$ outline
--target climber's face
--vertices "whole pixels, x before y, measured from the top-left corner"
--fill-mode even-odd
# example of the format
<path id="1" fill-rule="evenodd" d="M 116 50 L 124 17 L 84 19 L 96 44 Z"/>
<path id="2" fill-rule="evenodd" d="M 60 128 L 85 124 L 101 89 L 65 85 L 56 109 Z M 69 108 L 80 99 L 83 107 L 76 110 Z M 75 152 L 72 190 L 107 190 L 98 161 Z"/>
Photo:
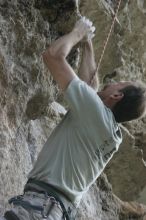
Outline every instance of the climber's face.
<path id="1" fill-rule="evenodd" d="M 124 95 L 121 90 L 128 86 L 132 85 L 132 82 L 126 81 L 122 81 L 117 83 L 112 83 L 105 85 L 101 91 L 99 92 L 98 93 L 98 94 L 106 106 L 112 109 L 117 102 L 121 100 L 124 96 Z"/>

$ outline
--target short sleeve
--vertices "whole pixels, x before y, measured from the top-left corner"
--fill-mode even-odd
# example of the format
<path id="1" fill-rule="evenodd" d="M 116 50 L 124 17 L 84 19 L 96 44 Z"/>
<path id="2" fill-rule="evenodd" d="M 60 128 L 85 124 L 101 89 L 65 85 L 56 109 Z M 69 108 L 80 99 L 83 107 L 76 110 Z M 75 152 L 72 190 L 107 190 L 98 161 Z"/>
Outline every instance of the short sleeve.
<path id="1" fill-rule="evenodd" d="M 95 90 L 94 90 L 83 81 L 78 78 L 76 78 L 72 80 L 67 88 L 64 93 L 65 100 L 66 100 L 72 113 L 77 117 L 83 118 L 95 116 L 98 117 L 98 116 L 100 117 L 104 110 L 104 105 L 102 101 L 98 95 L 97 94 Z"/>
<path id="2" fill-rule="evenodd" d="M 84 82 L 78 78 L 76 78 L 72 80 L 67 88 L 64 93 L 65 100 L 67 101 L 72 115 L 74 118 L 75 122 L 78 122 L 78 125 L 81 124 L 84 126 L 84 129 L 88 130 L 88 132 L 89 137 L 91 132 L 93 136 L 97 138 L 94 138 L 100 140 L 105 141 L 109 141 L 108 145 L 113 145 L 117 143 L 121 143 L 121 133 L 118 124 L 115 120 L 114 116 L 111 110 L 105 106 L 103 102 L 100 98 L 96 91 L 94 90 Z"/>

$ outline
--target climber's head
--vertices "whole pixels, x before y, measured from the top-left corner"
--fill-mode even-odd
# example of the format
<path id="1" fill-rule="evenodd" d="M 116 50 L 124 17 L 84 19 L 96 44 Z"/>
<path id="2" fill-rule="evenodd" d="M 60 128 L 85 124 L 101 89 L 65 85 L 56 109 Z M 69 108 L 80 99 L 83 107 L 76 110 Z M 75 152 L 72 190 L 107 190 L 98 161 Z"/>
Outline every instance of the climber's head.
<path id="1" fill-rule="evenodd" d="M 134 119 L 136 119 L 144 115 L 146 108 L 146 87 L 143 83 L 139 82 L 133 82 L 125 81 L 127 82 L 122 82 L 111 84 L 106 85 L 98 94 L 106 106 L 110 108 L 112 111 L 114 115 L 117 122 L 121 122 L 130 121 Z"/>

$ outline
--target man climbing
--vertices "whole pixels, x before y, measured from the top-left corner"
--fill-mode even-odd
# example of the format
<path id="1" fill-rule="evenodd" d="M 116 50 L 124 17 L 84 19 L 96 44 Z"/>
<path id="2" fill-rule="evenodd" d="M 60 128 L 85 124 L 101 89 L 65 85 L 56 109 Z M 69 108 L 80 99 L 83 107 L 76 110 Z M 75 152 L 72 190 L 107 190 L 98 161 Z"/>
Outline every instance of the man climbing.
<path id="1" fill-rule="evenodd" d="M 24 190 L 24 195 L 13 198 L 9 201 L 15 207 L 11 210 L 6 212 L 3 219 L 12 220 L 26 220 L 43 219 L 52 220 L 71 219 L 71 216 L 75 216 L 75 211 L 78 206 L 83 195 L 96 180 L 99 176 L 113 155 L 117 150 L 122 140 L 121 133 L 118 123 L 131 120 L 139 117 L 143 115 L 145 110 L 146 90 L 142 85 L 134 82 L 121 82 L 114 84 L 110 84 L 104 87 L 102 91 L 96 92 L 95 88 L 98 87 L 98 78 L 95 76 L 91 83 L 91 78 L 96 69 L 91 39 L 93 36 L 94 28 L 91 21 L 83 17 L 76 24 L 72 31 L 68 34 L 60 38 L 51 44 L 49 48 L 43 54 L 43 59 L 54 79 L 63 91 L 65 100 L 68 102 L 69 110 L 63 119 L 50 136 L 39 155 L 38 159 L 28 177 L 28 181 Z M 84 45 L 82 62 L 79 71 L 79 78 L 75 73 L 67 61 L 66 58 L 72 48 L 81 40 Z"/>

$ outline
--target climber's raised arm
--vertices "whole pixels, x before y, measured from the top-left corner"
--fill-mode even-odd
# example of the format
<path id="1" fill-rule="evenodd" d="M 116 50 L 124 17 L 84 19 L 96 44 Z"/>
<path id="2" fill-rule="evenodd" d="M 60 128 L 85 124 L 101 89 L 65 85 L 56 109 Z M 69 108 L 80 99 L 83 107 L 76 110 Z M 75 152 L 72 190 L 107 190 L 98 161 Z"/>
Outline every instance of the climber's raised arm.
<path id="1" fill-rule="evenodd" d="M 64 90 L 73 79 L 73 78 L 77 77 L 74 71 L 71 67 L 66 60 L 66 58 L 73 46 L 75 45 L 85 37 L 92 32 L 93 32 L 93 28 L 92 24 L 89 20 L 84 17 L 77 21 L 75 26 L 73 29 L 69 34 L 65 35 L 57 40 L 51 44 L 49 48 L 41 55 L 43 55 L 43 59 L 54 79 L 58 84 L 61 89 Z"/>
<path id="2" fill-rule="evenodd" d="M 95 60 L 94 51 L 91 39 L 87 39 L 82 42 L 82 57 L 80 66 L 79 71 L 79 77 L 93 88 L 94 88 L 96 91 L 99 85 L 98 80 L 98 76 L 96 72 L 96 65 Z M 92 80 L 93 75 L 94 77 Z"/>

